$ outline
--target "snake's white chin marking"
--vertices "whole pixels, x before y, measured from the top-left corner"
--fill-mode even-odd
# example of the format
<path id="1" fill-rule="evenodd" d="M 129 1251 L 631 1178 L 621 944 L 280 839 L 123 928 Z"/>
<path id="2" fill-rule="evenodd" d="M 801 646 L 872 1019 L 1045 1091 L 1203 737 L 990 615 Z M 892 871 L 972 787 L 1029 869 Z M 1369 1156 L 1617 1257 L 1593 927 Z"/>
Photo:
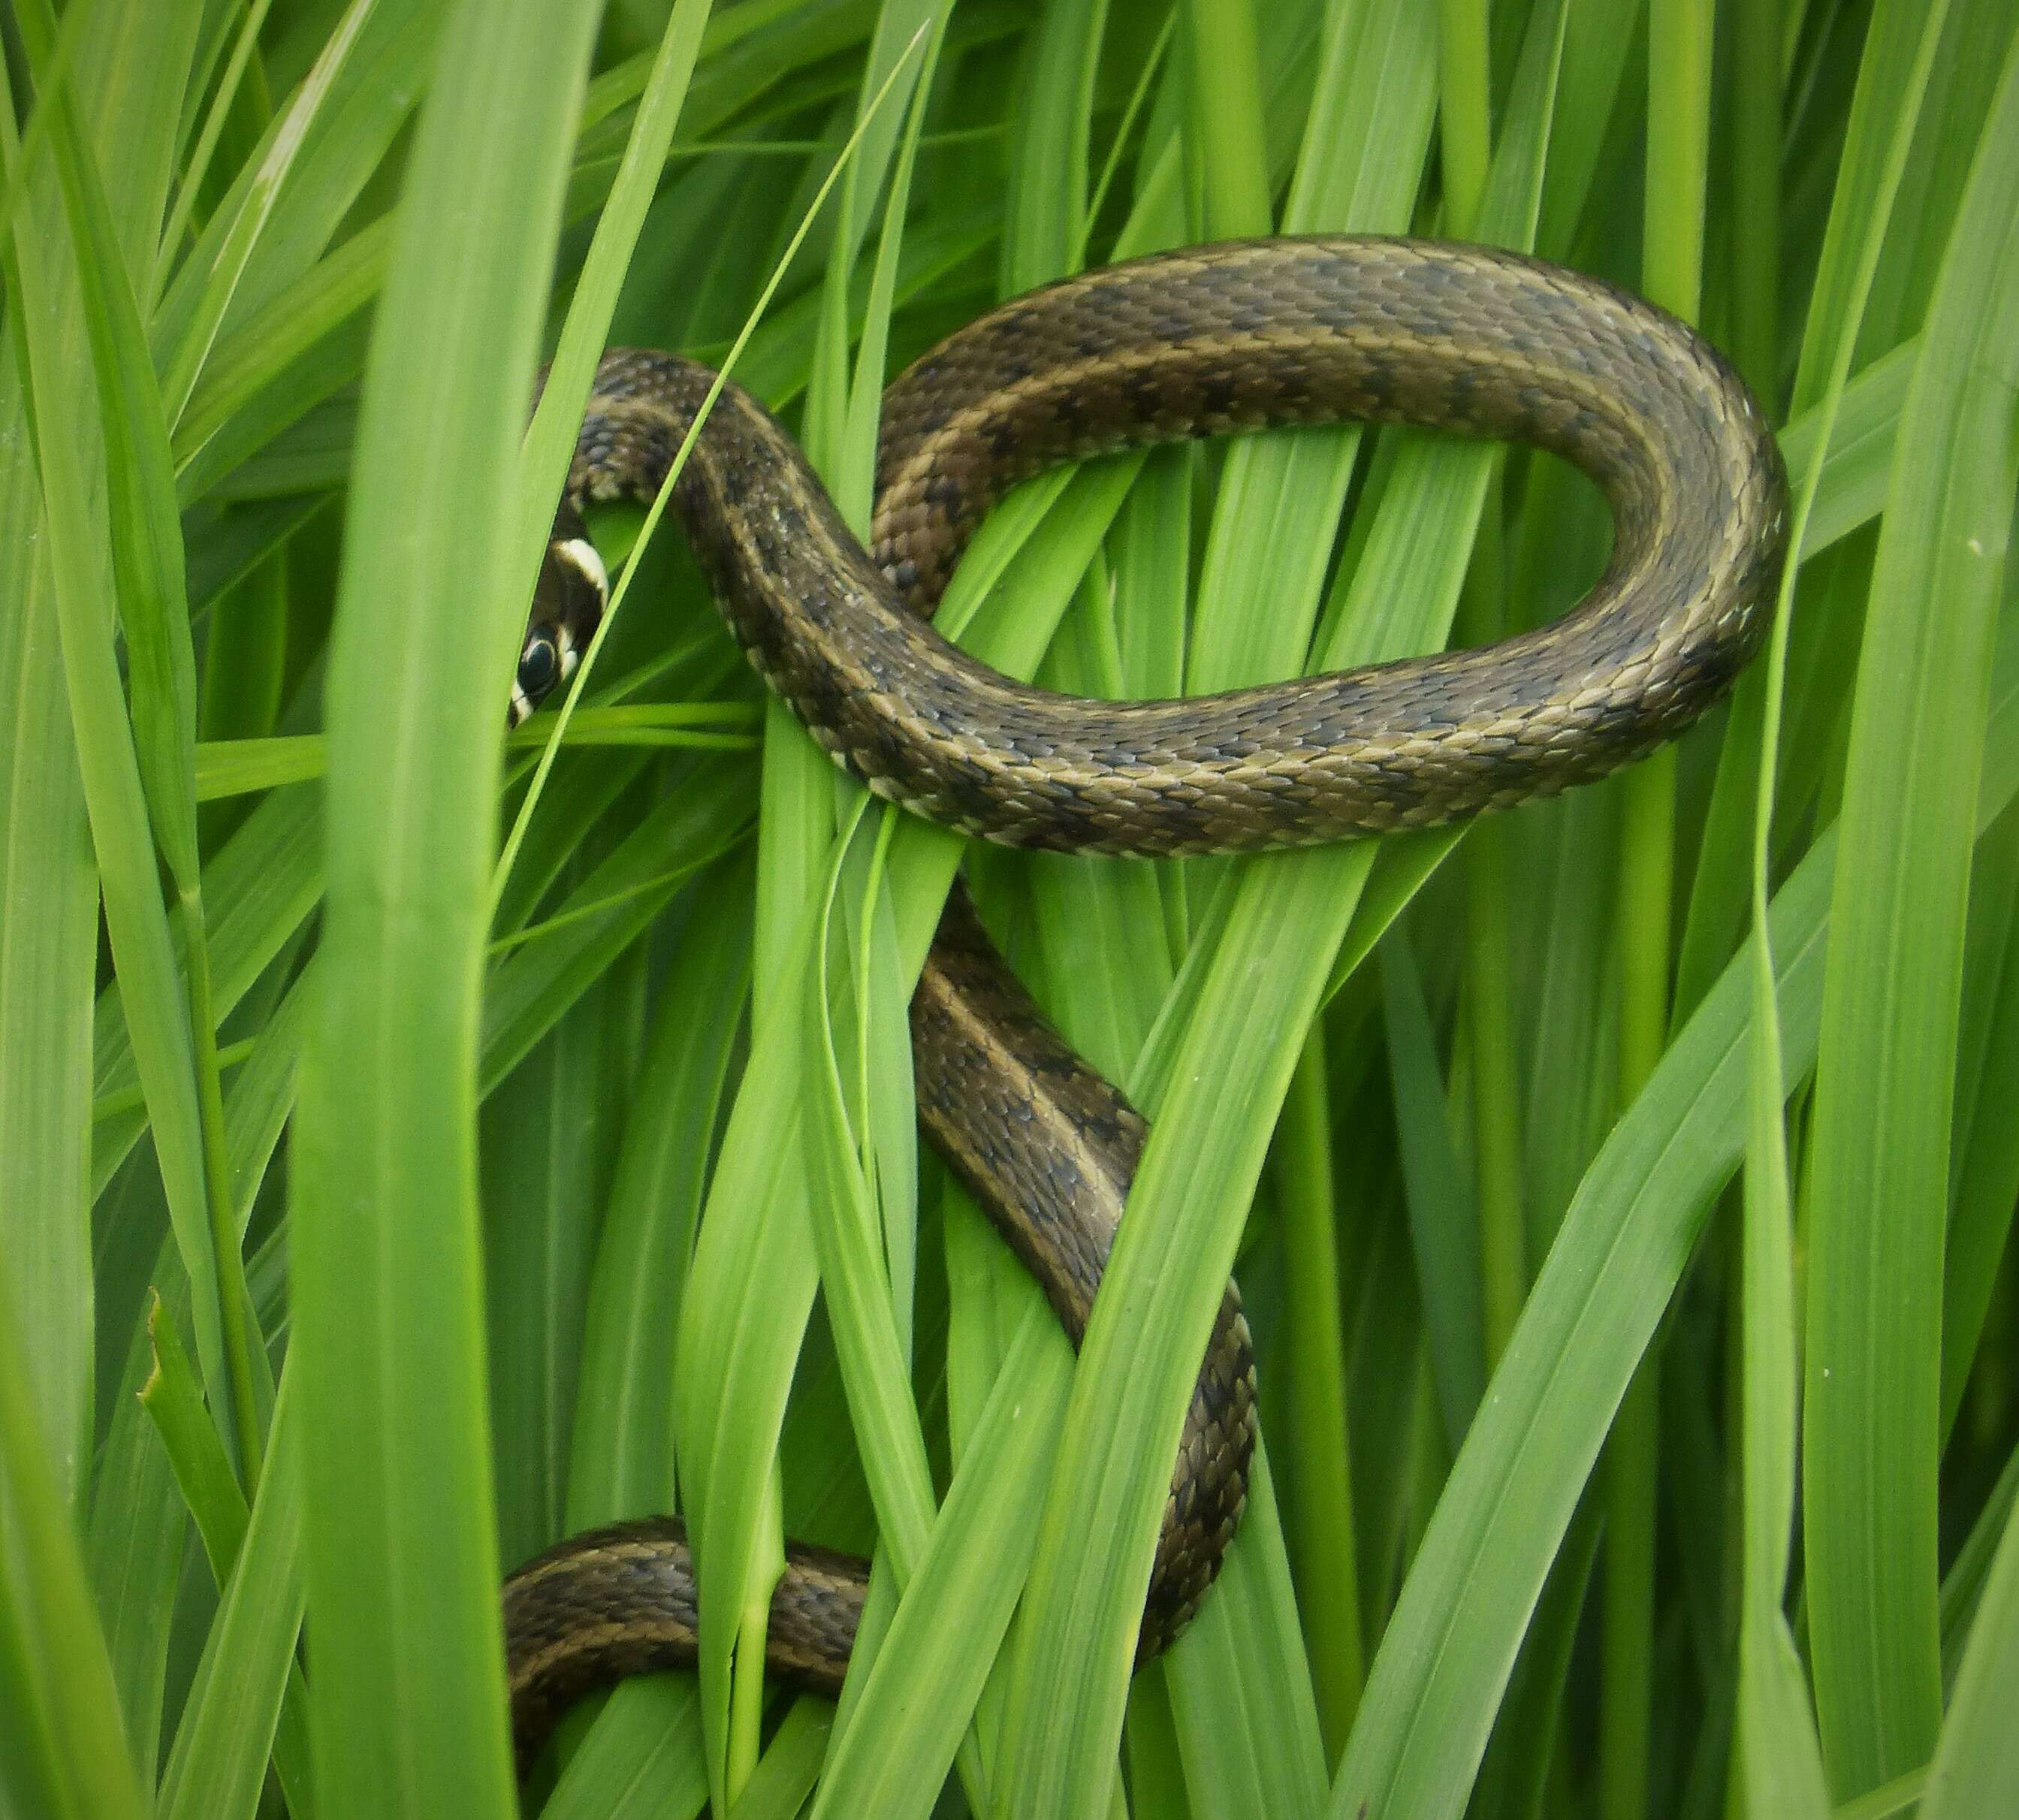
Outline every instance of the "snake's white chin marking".
<path id="1" fill-rule="evenodd" d="M 533 711 L 533 705 L 515 682 L 513 687 L 509 714 L 510 727 L 515 730 L 524 724 Z"/>
<path id="2" fill-rule="evenodd" d="M 567 559 L 596 589 L 600 597 L 606 602 L 609 594 L 607 569 L 594 546 L 583 538 L 570 538 L 556 545 L 556 553 Z"/>

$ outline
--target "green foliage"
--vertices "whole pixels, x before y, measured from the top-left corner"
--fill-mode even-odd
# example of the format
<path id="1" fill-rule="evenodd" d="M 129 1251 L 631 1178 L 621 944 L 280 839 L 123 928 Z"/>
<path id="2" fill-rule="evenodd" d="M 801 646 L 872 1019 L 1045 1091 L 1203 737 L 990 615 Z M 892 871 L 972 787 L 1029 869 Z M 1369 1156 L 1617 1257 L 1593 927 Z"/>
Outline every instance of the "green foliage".
<path id="1" fill-rule="evenodd" d="M 525 1796 L 557 1816 L 887 1815 L 1941 1817 L 2019 1812 L 2010 1691 L 2019 1660 L 2019 610 L 2006 554 L 2019 466 L 2019 28 L 2003 0 L 20 0 L 6 12 L 0 513 L 0 1812 L 32 1816 L 509 1814 L 497 1572 L 576 1527 L 677 1508 L 700 1548 L 703 1659 L 574 1714 Z M 638 546 L 577 707 L 500 739 L 504 680 L 595 352 L 609 341 L 680 347 L 724 364 L 785 415 L 858 525 L 871 508 L 878 394 L 893 371 L 994 301 L 1081 265 L 1217 235 L 1462 231 L 1578 264 L 1695 316 L 1750 375 L 1783 434 L 1802 543 L 1771 661 L 1661 763 L 1483 827 L 1315 853 L 1166 865 L 973 851 L 845 782 L 738 662 L 675 536 L 614 515 L 597 535 Z M 1598 572 L 1606 531 L 1589 490 L 1538 457 L 1346 426 L 1100 462 L 1020 488 L 977 538 L 941 622 L 991 664 L 1076 693 L 1157 696 L 1372 660 L 1550 618 Z M 960 867 L 1040 1002 L 1154 1121 L 1127 1222 L 1078 1365 L 1031 1282 L 917 1142 L 906 999 Z M 1187 1387 L 1230 1267 L 1256 1329 L 1265 1446 L 1228 1567 L 1185 1641 L 1132 1679 L 1134 1626 Z M 838 1706 L 766 1688 L 755 1646 L 785 1535 L 878 1555 L 857 1666 Z"/>

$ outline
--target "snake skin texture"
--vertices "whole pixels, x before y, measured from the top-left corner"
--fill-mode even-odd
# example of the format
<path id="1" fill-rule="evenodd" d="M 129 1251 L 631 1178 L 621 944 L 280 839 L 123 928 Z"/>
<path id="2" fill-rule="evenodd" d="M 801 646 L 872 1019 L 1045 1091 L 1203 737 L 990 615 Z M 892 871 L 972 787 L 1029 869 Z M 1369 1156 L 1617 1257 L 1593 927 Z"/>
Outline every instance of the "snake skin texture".
<path id="1" fill-rule="evenodd" d="M 879 794 L 952 828 L 1005 844 L 1091 853 L 1206 854 L 1299 846 L 1459 820 L 1602 776 L 1679 734 L 1724 693 L 1764 637 L 1784 557 L 1786 484 L 1777 448 L 1753 399 L 1724 360 L 1684 325 L 1626 292 L 1537 260 L 1476 246 L 1372 237 L 1260 241 L 1191 248 L 1078 276 L 1002 306 L 921 358 L 886 393 L 870 549 L 852 536 L 791 438 L 752 398 L 695 363 L 651 351 L 614 350 L 600 363 L 528 637 L 560 651 L 564 677 L 601 610 L 601 566 L 580 555 L 584 504 L 654 497 L 712 394 L 672 501 L 732 630 L 756 669 L 826 750 Z M 1577 465 L 1604 493 L 1615 524 L 1611 560 L 1592 592 L 1561 620 L 1488 646 L 1184 700 L 1114 702 L 1064 696 L 1002 676 L 947 642 L 927 622 L 968 540 L 1007 488 L 1041 469 L 1131 446 L 1346 419 L 1399 422 L 1540 447 Z M 1041 1283 L 1070 1337 L 1080 1339 L 1146 1133 L 1141 1116 L 1060 1039 L 1011 976 L 957 892 L 916 991 L 911 1013 L 922 1126 Z M 504 1593 L 516 1742 L 527 1762 L 562 1709 L 589 1686 L 693 1659 L 697 1608 L 684 1530 L 660 1517 L 571 1539 L 511 1576 Z M 1188 1411 L 1145 1608 L 1139 1660 L 1175 1638 L 1210 1585 L 1241 1514 L 1255 1434 L 1252 1355 L 1237 1294 L 1230 1285 Z M 864 1564 L 796 1546 L 773 1600 L 767 1664 L 784 1680 L 832 1692 L 843 1678 L 867 1577 Z M 543 662 L 514 697 L 535 706 L 553 665 Z"/>

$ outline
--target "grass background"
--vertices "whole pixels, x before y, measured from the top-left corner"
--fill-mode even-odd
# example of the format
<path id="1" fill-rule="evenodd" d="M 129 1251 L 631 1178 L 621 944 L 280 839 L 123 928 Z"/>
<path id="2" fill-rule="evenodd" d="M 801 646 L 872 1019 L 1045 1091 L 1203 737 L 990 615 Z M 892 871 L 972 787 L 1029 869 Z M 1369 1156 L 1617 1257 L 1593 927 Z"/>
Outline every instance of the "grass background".
<path id="1" fill-rule="evenodd" d="M 0 1812 L 31 1816 L 502 1814 L 512 1811 L 494 1591 L 500 1568 L 584 1524 L 678 1507 L 701 1549 L 704 1659 L 576 1715 L 527 1795 L 555 1815 L 795 1815 L 1978 1817 L 2019 1810 L 2019 1353 L 2009 1231 L 2019 1181 L 2019 641 L 2005 561 L 2019 457 L 2019 35 L 2004 0 L 1052 0 L 21 1 L 8 9 L 0 477 Z M 600 524 L 641 551 L 578 711 L 498 739 L 504 683 L 593 356 L 611 340 L 697 351 L 786 413 L 848 514 L 867 521 L 879 390 L 906 359 L 1000 298 L 1086 264 L 1202 237 L 1436 230 L 1533 249 L 1644 290 L 1730 349 L 1785 431 L 1803 555 L 1773 651 L 1709 724 L 1627 778 L 1477 827 L 1307 854 L 1162 866 L 996 854 L 865 804 L 740 666 L 672 530 Z M 977 540 L 943 619 L 995 664 L 1082 693 L 1198 691 L 1484 637 L 1560 611 L 1603 560 L 1604 515 L 1583 483 L 1524 455 L 1347 427 L 1105 462 L 1021 489 Z M 1156 1129 L 1078 1369 L 1028 1279 L 915 1140 L 904 1001 L 958 865 L 1023 974 L 1077 1043 L 1154 1115 Z M 1186 1387 L 1230 1267 L 1256 1326 L 1265 1445 L 1241 1539 L 1186 1641 L 1132 1680 L 1133 1631 Z M 839 1706 L 767 1691 L 754 1649 L 783 1534 L 877 1551 L 870 1621 Z M 544 408 L 522 436 L 535 363 L 553 359 Z"/>

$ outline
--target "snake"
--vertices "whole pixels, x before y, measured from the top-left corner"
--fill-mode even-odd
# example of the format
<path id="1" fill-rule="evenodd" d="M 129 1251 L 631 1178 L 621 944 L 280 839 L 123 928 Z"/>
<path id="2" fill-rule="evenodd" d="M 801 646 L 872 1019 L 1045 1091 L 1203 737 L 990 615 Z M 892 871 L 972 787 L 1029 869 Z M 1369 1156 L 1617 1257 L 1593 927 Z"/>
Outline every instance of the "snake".
<path id="1" fill-rule="evenodd" d="M 756 400 L 701 363 L 651 350 L 612 349 L 599 362 L 512 687 L 515 723 L 573 676 L 606 604 L 608 581 L 584 517 L 599 502 L 653 500 L 691 441 L 669 498 L 714 596 L 752 666 L 822 748 L 875 794 L 963 834 L 1017 847 L 1138 856 L 1213 854 L 1307 846 L 1458 821 L 1602 778 L 1679 735 L 1727 693 L 1768 631 L 1785 553 L 1786 481 L 1778 445 L 1753 394 L 1725 358 L 1686 324 L 1622 288 L 1530 256 L 1477 245 L 1409 238 L 1285 237 L 1185 248 L 1077 274 L 1005 303 L 953 333 L 893 381 L 883 397 L 870 535 L 859 540 L 791 437 Z M 1002 675 L 940 635 L 930 618 L 983 517 L 1011 487 L 1042 470 L 1129 448 L 1344 420 L 1397 423 L 1542 449 L 1582 470 L 1608 502 L 1614 538 L 1604 574 L 1563 617 L 1487 644 L 1185 698 L 1118 702 L 1066 695 Z M 1148 1127 L 1122 1092 L 1071 1050 L 1013 977 L 956 885 L 918 983 L 909 1013 L 922 1128 L 1034 1274 L 1072 1342 L 1082 1339 Z M 591 1688 L 696 1659 L 699 1618 L 694 1561 L 680 1520 L 660 1515 L 569 1538 L 513 1573 L 502 1593 L 515 1749 L 530 1764 L 562 1710 Z M 1256 1430 L 1252 1346 L 1236 1289 L 1228 1285 L 1190 1399 L 1145 1599 L 1136 1659 L 1169 1647 L 1206 1595 L 1241 1515 Z M 793 1543 L 770 1601 L 765 1671 L 783 1684 L 832 1695 L 845 1677 L 868 1581 L 864 1561 Z"/>

